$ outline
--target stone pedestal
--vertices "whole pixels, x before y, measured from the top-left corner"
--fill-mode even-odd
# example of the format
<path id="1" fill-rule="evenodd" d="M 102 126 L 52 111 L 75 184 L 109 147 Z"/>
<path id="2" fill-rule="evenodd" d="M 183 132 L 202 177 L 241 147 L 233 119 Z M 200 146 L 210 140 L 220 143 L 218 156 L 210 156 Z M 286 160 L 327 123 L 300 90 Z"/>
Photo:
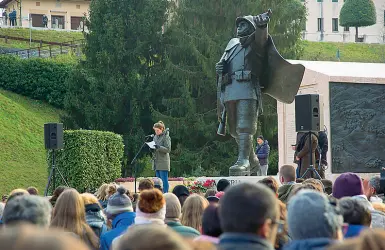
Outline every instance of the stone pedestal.
<path id="1" fill-rule="evenodd" d="M 379 172 L 379 167 L 385 165 L 385 64 L 334 62 L 310 61 L 291 61 L 291 63 L 301 63 L 307 68 L 298 94 L 322 94 L 324 123 L 328 131 L 329 149 L 327 157 L 329 166 L 326 172 L 326 178 L 335 179 L 334 174 L 349 172 L 362 173 L 362 177 Z M 285 104 L 278 102 L 277 106 L 278 120 L 279 165 L 293 164 L 294 154 L 291 145 L 296 143 L 295 118 L 295 104 Z"/>

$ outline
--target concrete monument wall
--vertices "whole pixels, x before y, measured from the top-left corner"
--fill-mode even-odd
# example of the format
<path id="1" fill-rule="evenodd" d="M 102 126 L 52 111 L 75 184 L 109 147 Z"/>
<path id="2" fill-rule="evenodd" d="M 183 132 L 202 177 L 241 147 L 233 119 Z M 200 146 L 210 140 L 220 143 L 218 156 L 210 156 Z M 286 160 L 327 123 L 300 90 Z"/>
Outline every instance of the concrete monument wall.
<path id="1" fill-rule="evenodd" d="M 301 63 L 307 68 L 298 94 L 322 94 L 324 123 L 328 131 L 329 149 L 327 158 L 329 166 L 326 172 L 327 177 L 333 179 L 332 173 L 341 173 L 350 171 L 362 173 L 370 173 L 379 172 L 378 167 L 385 162 L 385 64 L 334 62 L 310 61 L 296 61 L 292 60 L 291 63 Z M 295 119 L 295 104 L 285 104 L 278 102 L 277 106 L 278 120 L 279 165 L 293 164 L 294 152 L 290 146 L 296 142 Z"/>

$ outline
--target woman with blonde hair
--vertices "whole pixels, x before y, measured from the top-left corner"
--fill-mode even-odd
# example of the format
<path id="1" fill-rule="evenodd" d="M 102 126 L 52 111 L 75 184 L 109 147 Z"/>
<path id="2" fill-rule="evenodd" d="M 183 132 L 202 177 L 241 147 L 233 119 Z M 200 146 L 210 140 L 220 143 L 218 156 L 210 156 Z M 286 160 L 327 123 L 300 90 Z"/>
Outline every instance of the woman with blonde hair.
<path id="1" fill-rule="evenodd" d="M 186 200 L 182 208 L 182 213 L 181 222 L 184 226 L 188 226 L 194 228 L 200 232 L 201 232 L 202 226 L 202 218 L 204 210 L 208 207 L 209 203 L 205 198 L 201 196 L 196 194 L 191 194 Z"/>
<path id="2" fill-rule="evenodd" d="M 99 249 L 99 242 L 98 238 L 90 227 L 86 222 L 85 209 L 84 201 L 78 192 L 74 189 L 67 189 L 61 194 L 56 203 L 53 213 L 53 217 L 51 223 L 51 227 L 56 228 L 60 228 L 68 232 L 72 233 L 76 235 L 92 249 Z"/>
<path id="3" fill-rule="evenodd" d="M 107 220 L 102 210 L 102 208 L 98 200 L 93 194 L 87 193 L 82 193 L 81 196 L 83 200 L 85 205 L 86 219 L 87 224 L 91 227 L 95 234 L 100 238 L 100 236 L 104 233 L 108 231 L 107 225 L 106 224 Z"/>
<path id="4" fill-rule="evenodd" d="M 156 176 L 162 180 L 163 184 L 163 192 L 168 194 L 169 189 L 168 176 L 170 169 L 170 158 L 169 154 L 171 150 L 171 140 L 168 129 L 165 129 L 165 125 L 162 121 L 158 121 L 160 122 L 155 123 L 153 127 L 155 134 L 154 138 L 155 146 L 155 150 L 153 154 L 153 168 L 156 172 Z"/>
<path id="5" fill-rule="evenodd" d="M 105 209 L 107 205 L 109 195 L 108 190 L 110 187 L 110 185 L 105 183 L 101 185 L 95 194 L 95 195 L 99 201 L 99 202 L 104 210 Z M 112 189 L 112 187 L 110 188 Z M 112 191 L 114 190 L 110 190 Z"/>

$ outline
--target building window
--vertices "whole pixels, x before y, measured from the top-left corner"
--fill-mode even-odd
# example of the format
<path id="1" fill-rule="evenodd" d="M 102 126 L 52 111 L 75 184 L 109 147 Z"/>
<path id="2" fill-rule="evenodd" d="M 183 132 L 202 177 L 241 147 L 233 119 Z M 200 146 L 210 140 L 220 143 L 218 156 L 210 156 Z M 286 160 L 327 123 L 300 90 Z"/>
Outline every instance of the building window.
<path id="1" fill-rule="evenodd" d="M 318 23 L 317 21 L 318 27 L 317 31 L 323 31 L 324 29 L 323 22 L 323 18 L 318 18 Z"/>
<path id="2" fill-rule="evenodd" d="M 338 2 L 338 0 L 332 0 L 332 2 Z"/>
<path id="3" fill-rule="evenodd" d="M 36 6 L 40 6 L 40 2 L 36 2 Z"/>
<path id="4" fill-rule="evenodd" d="M 350 27 L 344 27 L 344 32 L 349 32 L 350 31 Z"/>
<path id="5" fill-rule="evenodd" d="M 76 9 L 80 9 L 80 5 L 76 5 Z"/>
<path id="6" fill-rule="evenodd" d="M 53 29 L 65 29 L 65 25 L 64 16 L 56 16 L 52 15 L 51 18 L 51 24 Z"/>
<path id="7" fill-rule="evenodd" d="M 338 18 L 332 18 L 332 31 L 334 32 L 338 32 Z"/>
<path id="8" fill-rule="evenodd" d="M 306 21 L 303 21 L 302 26 L 302 31 L 306 31 Z"/>

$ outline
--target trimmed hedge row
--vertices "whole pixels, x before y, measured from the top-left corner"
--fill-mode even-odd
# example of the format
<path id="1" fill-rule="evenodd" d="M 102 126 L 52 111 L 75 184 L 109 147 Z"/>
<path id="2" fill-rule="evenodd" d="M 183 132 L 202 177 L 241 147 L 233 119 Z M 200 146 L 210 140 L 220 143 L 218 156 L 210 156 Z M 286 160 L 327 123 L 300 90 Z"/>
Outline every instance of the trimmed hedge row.
<path id="1" fill-rule="evenodd" d="M 1 71 L 0 84 L 0 88 L 14 92 L 31 98 L 44 101 L 56 107 L 62 108 L 65 94 L 67 89 L 65 82 L 69 75 L 77 63 L 73 60 L 60 60 L 36 58 L 26 59 L 22 59 L 18 57 L 10 56 L 0 56 L 0 65 Z"/>
<path id="2" fill-rule="evenodd" d="M 55 151 L 56 161 L 56 166 L 64 176 L 70 187 L 74 188 L 81 192 L 94 190 L 104 183 L 112 182 L 116 179 L 121 176 L 121 162 L 124 150 L 123 140 L 120 135 L 109 132 L 82 130 L 64 131 L 64 140 L 65 144 L 64 149 Z M 64 185 L 59 173 L 56 173 L 55 186 Z M 52 151 L 48 151 L 48 172 L 51 169 Z"/>

